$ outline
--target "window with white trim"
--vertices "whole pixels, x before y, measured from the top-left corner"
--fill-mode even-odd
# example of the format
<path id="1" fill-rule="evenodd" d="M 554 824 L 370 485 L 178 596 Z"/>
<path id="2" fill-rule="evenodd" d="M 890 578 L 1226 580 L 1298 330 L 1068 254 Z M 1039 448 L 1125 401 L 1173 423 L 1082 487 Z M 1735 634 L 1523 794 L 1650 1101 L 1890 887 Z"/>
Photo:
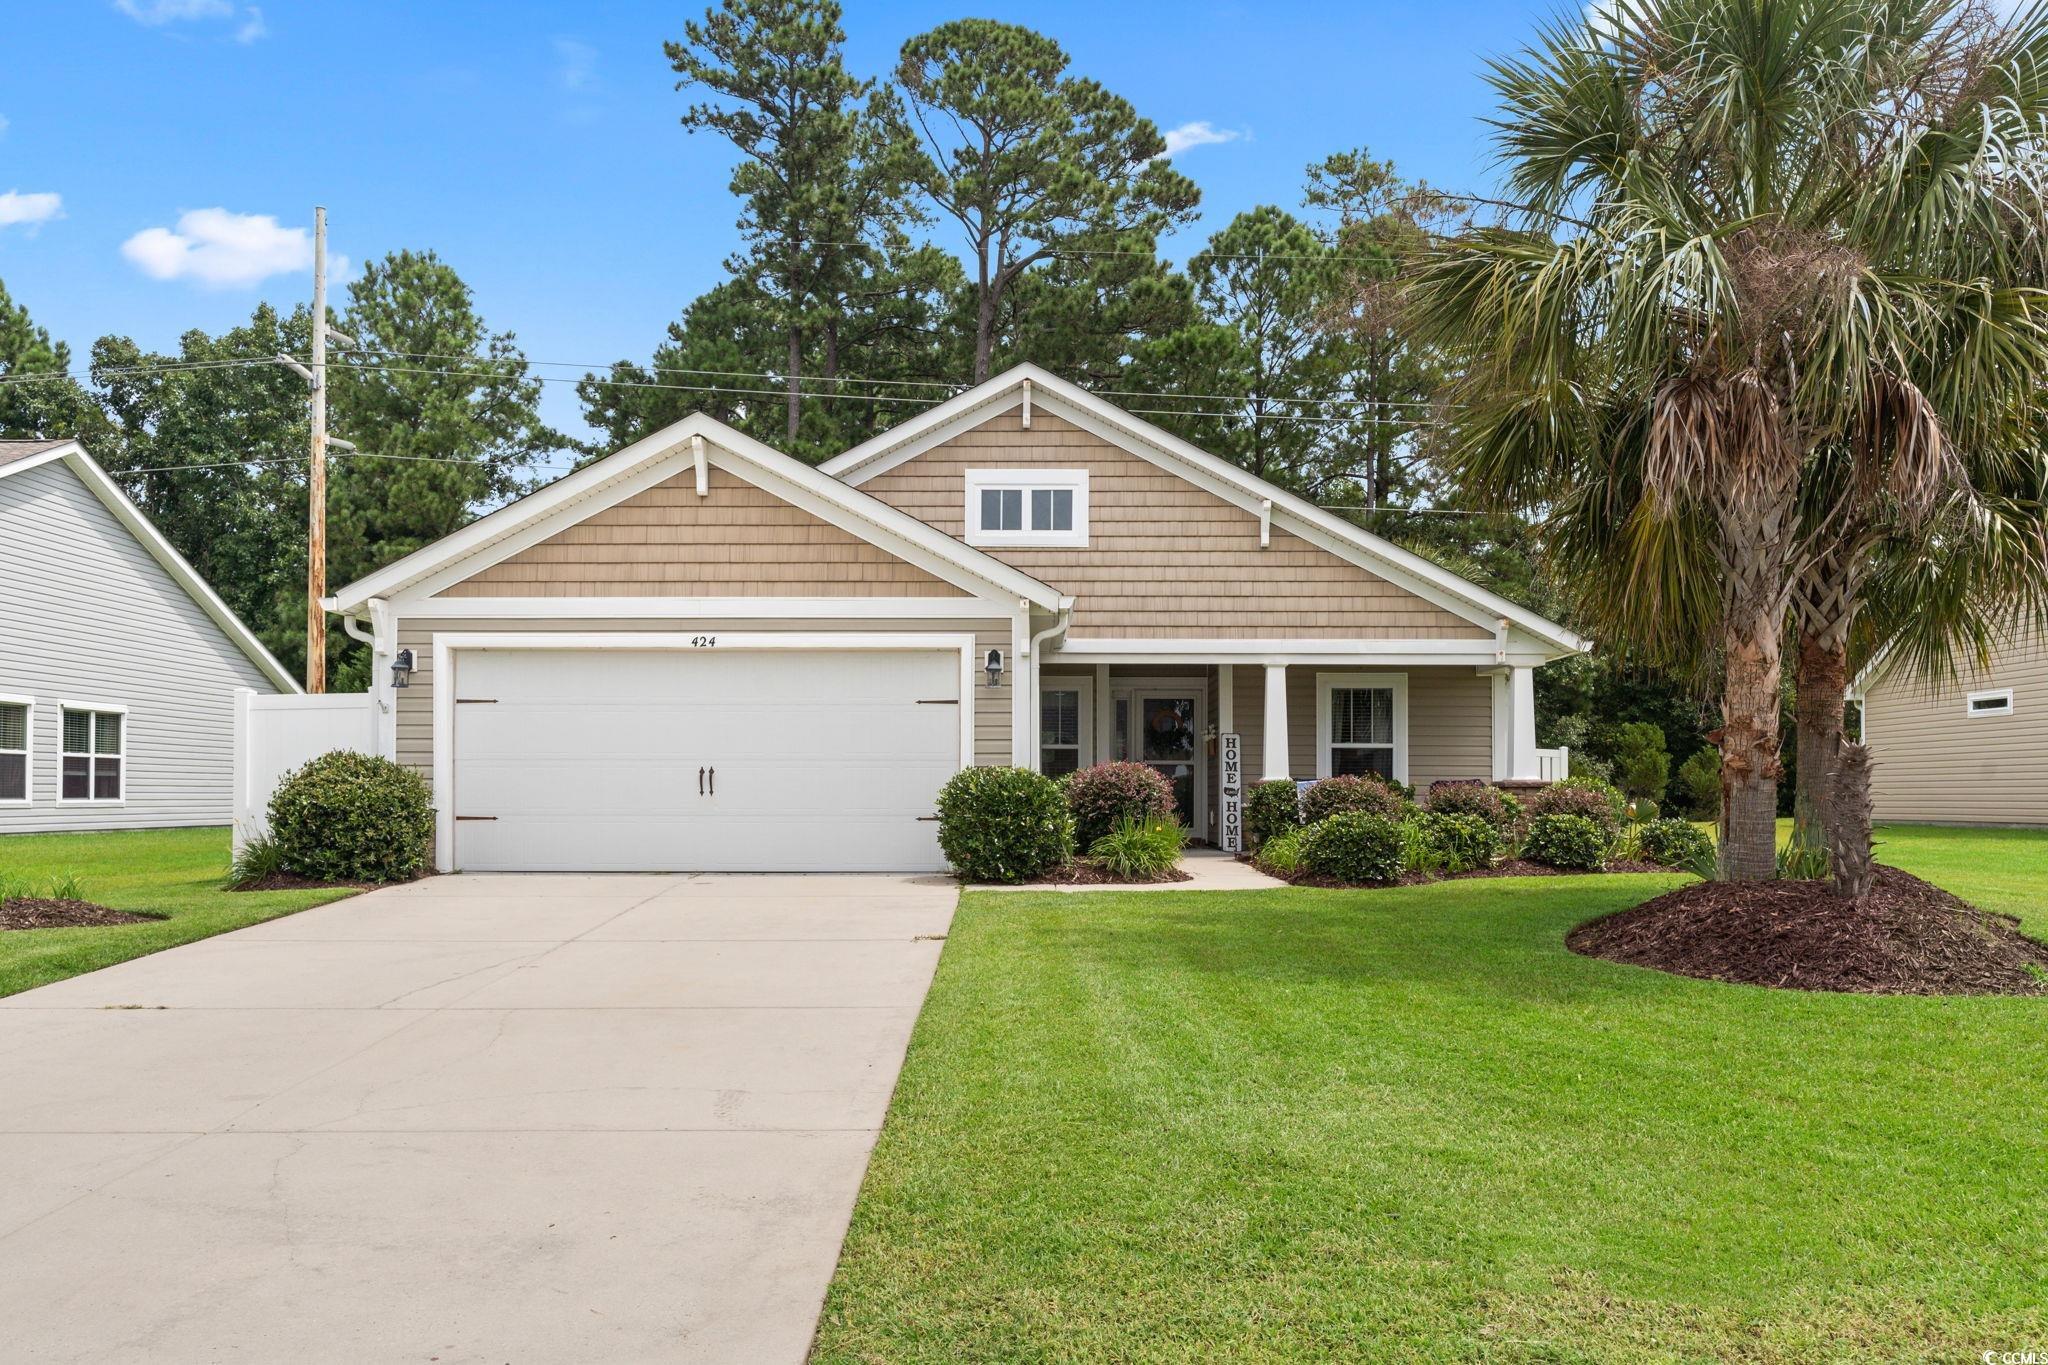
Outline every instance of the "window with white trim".
<path id="1" fill-rule="evenodd" d="M 1402 674 L 1319 674 L 1317 694 L 1317 776 L 1374 774 L 1404 783 L 1407 779 L 1407 677 Z"/>
<path id="2" fill-rule="evenodd" d="M 66 802 L 119 802 L 125 798 L 125 714 L 118 710 L 65 706 L 62 711 L 62 748 L 59 797 Z"/>
<path id="3" fill-rule="evenodd" d="M 1970 692 L 1966 698 L 1966 714 L 1971 717 L 1984 717 L 2012 715 L 2015 709 L 2014 689 L 2007 688 L 1986 691 Z"/>
<path id="4" fill-rule="evenodd" d="M 24 698 L 0 699 L 0 803 L 26 803 L 29 799 L 32 702 Z"/>
<path id="5" fill-rule="evenodd" d="M 1041 679 L 1039 751 L 1040 771 L 1051 776 L 1059 776 L 1076 771 L 1090 761 L 1092 745 L 1092 678 L 1049 677 Z"/>
<path id="6" fill-rule="evenodd" d="M 964 516 L 967 543 L 979 546 L 1086 546 L 1088 539 L 1088 472 L 1084 469 L 988 469 L 967 471 Z"/>

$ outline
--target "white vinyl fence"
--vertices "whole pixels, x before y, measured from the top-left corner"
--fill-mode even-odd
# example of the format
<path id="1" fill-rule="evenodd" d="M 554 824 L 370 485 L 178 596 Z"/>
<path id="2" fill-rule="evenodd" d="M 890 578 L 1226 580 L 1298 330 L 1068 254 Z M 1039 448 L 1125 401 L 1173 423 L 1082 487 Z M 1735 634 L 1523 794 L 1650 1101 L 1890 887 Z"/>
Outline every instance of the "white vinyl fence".
<path id="1" fill-rule="evenodd" d="M 339 749 L 375 753 L 374 700 L 369 694 L 260 695 L 249 689 L 237 689 L 234 734 L 235 781 L 232 844 L 238 853 L 247 840 L 263 832 L 270 798 L 283 775 L 324 753 Z"/>
<path id="2" fill-rule="evenodd" d="M 1537 778 L 1542 781 L 1554 783 L 1564 781 L 1570 774 L 1569 747 L 1535 750 L 1537 762 Z"/>

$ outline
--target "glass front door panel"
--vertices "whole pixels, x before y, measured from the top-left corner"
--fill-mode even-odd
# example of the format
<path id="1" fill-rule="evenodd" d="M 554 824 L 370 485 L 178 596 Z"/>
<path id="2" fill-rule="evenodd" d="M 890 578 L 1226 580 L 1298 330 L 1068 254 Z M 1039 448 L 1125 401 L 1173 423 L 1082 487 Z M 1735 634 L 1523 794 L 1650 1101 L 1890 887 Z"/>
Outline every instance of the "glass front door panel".
<path id="1" fill-rule="evenodd" d="M 1197 747 L 1200 741 L 1197 702 L 1193 696 L 1145 696 L 1138 700 L 1139 760 L 1160 771 L 1174 787 L 1178 815 L 1183 823 L 1192 826 L 1196 820 L 1195 797 Z"/>

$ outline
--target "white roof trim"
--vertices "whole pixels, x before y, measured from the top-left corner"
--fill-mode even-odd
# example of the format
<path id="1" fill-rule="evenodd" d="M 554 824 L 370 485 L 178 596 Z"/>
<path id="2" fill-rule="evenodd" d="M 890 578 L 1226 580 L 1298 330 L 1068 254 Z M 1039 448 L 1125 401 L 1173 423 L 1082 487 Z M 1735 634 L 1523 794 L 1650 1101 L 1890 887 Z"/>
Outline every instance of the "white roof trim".
<path id="1" fill-rule="evenodd" d="M 1020 365 L 904 422 L 821 465 L 822 471 L 857 485 L 1022 402 L 1025 383 L 1031 384 L 1033 404 L 1071 420 L 1134 454 L 1170 469 L 1256 515 L 1270 498 L 1273 517 L 1287 529 L 1484 628 L 1493 629 L 1503 620 L 1563 655 L 1591 649 L 1590 641 L 1465 579 L 1202 450 L 1034 365 Z"/>
<path id="2" fill-rule="evenodd" d="M 62 460 L 192 599 L 273 683 L 286 692 L 301 692 L 301 686 L 91 456 L 76 440 L 25 459 L 0 466 L 0 479 Z"/>
<path id="3" fill-rule="evenodd" d="M 806 464 L 761 443 L 704 414 L 696 413 L 475 521 L 468 526 L 334 593 L 326 602 L 333 611 L 356 612 L 374 597 L 390 597 L 433 580 L 429 592 L 484 568 L 555 532 L 560 521 L 574 522 L 692 467 L 691 437 L 701 436 L 712 446 L 711 463 L 743 477 L 978 596 L 1024 599 L 1048 611 L 1057 609 L 1058 593 L 1051 587 Z"/>

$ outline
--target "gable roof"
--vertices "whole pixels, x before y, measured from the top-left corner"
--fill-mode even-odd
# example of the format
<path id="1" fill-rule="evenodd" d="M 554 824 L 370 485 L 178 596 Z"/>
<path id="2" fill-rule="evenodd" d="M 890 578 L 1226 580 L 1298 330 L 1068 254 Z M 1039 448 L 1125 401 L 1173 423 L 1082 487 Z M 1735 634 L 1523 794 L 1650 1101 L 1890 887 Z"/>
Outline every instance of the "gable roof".
<path id="1" fill-rule="evenodd" d="M 695 413 L 481 518 L 462 529 L 334 593 L 325 601 L 330 610 L 353 613 L 370 602 L 426 583 L 472 560 L 476 572 L 558 529 L 556 522 L 580 520 L 670 476 L 692 469 L 695 439 L 705 442 L 707 460 L 793 502 L 979 597 L 1027 601 L 1044 611 L 1057 611 L 1064 599 L 1056 589 L 799 460 L 778 451 L 705 414 Z"/>
<path id="2" fill-rule="evenodd" d="M 0 480 L 51 463 L 62 462 L 100 500 L 168 574 L 270 680 L 286 693 L 302 691 L 294 678 L 76 440 L 0 441 Z"/>
<path id="3" fill-rule="evenodd" d="M 1132 453 L 1188 480 L 1258 516 L 1269 512 L 1274 523 L 1489 631 L 1504 622 L 1564 655 L 1590 649 L 1592 642 L 1439 566 L 1183 440 L 1038 367 L 1022 364 L 910 419 L 822 464 L 823 472 L 857 485 L 1020 403 L 1030 400 Z"/>

